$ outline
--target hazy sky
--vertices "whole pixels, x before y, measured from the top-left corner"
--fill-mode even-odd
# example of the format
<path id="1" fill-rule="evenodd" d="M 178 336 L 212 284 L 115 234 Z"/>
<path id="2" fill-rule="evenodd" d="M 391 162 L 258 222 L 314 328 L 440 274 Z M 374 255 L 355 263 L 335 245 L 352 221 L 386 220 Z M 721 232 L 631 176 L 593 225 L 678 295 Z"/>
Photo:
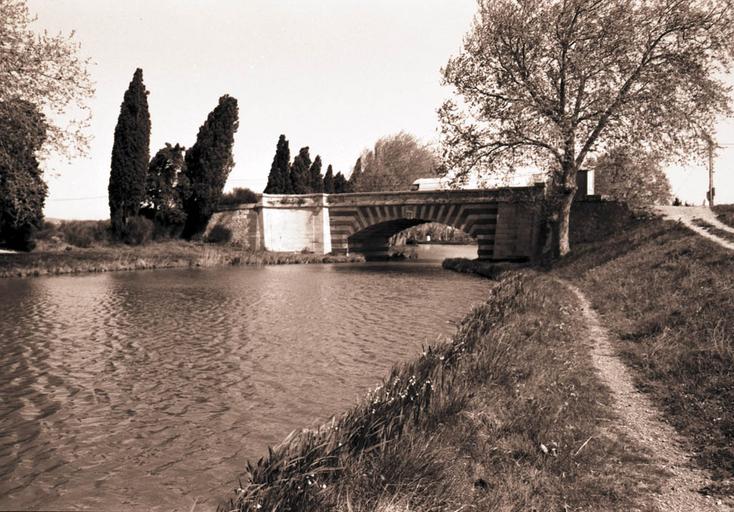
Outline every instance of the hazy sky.
<path id="1" fill-rule="evenodd" d="M 239 100 L 240 127 L 235 140 L 235 165 L 225 189 L 243 185 L 259 192 L 264 188 L 279 133 L 289 138 L 292 155 L 302 146 L 308 146 L 336 171 L 349 172 L 360 152 L 381 136 L 405 130 L 427 141 L 436 140 L 437 108 L 451 91 L 440 86 L 440 67 L 461 48 L 463 34 L 468 30 L 475 8 L 475 0 L 171 0 L 27 0 L 32 11 L 38 14 L 38 26 L 53 31 L 75 31 L 83 53 L 97 63 L 91 69 L 98 91 L 92 102 L 92 147 L 88 156 L 69 162 L 51 161 L 46 164 L 50 191 L 45 210 L 47 216 L 65 218 L 107 218 L 109 214 L 106 196 L 113 134 L 122 98 L 136 67 L 143 68 L 152 122 L 151 156 L 166 142 L 193 145 L 199 127 L 222 94 L 230 94 Z M 707 176 L 702 168 L 670 171 L 675 194 L 686 200 L 700 204 L 706 191 Z M 717 160 L 717 200 L 734 203 L 734 146 L 726 146 Z M 734 121 L 720 126 L 719 142 L 734 144 Z"/>

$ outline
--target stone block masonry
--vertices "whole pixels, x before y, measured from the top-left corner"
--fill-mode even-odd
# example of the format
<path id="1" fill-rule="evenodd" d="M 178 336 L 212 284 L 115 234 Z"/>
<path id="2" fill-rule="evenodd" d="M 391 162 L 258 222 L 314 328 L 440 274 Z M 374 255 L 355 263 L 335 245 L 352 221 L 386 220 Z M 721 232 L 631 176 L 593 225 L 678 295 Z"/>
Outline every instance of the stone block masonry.
<path id="1" fill-rule="evenodd" d="M 290 252 L 307 251 L 319 254 L 356 252 L 364 254 L 367 259 L 384 259 L 387 255 L 389 238 L 408 227 L 427 222 L 439 222 L 462 230 L 477 240 L 480 259 L 497 261 L 516 260 L 534 260 L 538 256 L 540 244 L 539 240 L 544 190 L 543 186 L 475 190 L 358 193 L 354 194 L 264 195 L 257 204 L 238 206 L 214 215 L 208 229 L 219 223 L 232 230 L 234 240 L 250 248 Z"/>

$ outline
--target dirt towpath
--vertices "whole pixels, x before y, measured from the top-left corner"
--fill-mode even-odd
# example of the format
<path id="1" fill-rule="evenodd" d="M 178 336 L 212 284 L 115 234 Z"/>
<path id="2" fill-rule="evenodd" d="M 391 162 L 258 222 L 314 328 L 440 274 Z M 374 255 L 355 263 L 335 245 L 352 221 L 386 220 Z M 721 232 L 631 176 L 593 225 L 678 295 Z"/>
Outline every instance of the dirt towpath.
<path id="1" fill-rule="evenodd" d="M 734 243 L 720 237 L 693 223 L 696 218 L 704 221 L 714 227 L 734 234 L 734 228 L 731 227 L 719 221 L 713 211 L 707 207 L 687 207 L 665 206 L 660 206 L 655 209 L 665 218 L 674 221 L 680 221 L 688 228 L 700 235 L 730 250 L 734 250 Z"/>
<path id="2" fill-rule="evenodd" d="M 614 400 L 614 412 L 621 421 L 619 428 L 621 432 L 649 450 L 655 457 L 659 468 L 671 475 L 662 487 L 662 493 L 653 497 L 661 512 L 729 512 L 733 509 L 717 500 L 700 494 L 697 490 L 705 486 L 711 480 L 704 471 L 694 468 L 690 460 L 690 455 L 683 450 L 680 438 L 673 428 L 661 420 L 658 412 L 646 396 L 634 387 L 632 376 L 625 365 L 616 354 L 610 342 L 610 334 L 602 325 L 597 314 L 581 290 L 567 282 L 563 282 L 578 298 L 591 341 L 593 363 L 598 371 L 603 383 L 610 387 Z"/>

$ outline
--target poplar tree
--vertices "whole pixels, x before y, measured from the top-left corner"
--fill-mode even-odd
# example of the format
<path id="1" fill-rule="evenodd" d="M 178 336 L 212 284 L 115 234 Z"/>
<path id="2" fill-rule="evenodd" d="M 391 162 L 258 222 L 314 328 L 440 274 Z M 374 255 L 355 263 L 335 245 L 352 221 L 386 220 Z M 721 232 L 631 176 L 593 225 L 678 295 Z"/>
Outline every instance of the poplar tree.
<path id="1" fill-rule="evenodd" d="M 143 82 L 143 71 L 137 68 L 124 96 L 115 130 L 112 152 L 111 169 L 108 192 L 112 230 L 118 238 L 123 232 L 125 226 L 130 218 L 136 216 L 144 196 L 147 169 L 150 157 L 149 153 L 150 121 L 147 98 L 148 93 Z"/>
<path id="2" fill-rule="evenodd" d="M 335 193 L 334 182 L 334 178 L 332 165 L 328 165 L 326 174 L 324 175 L 323 182 L 323 192 L 329 194 Z"/>
<path id="3" fill-rule="evenodd" d="M 268 194 L 288 194 L 293 193 L 293 189 L 290 174 L 290 157 L 289 142 L 282 133 L 277 143 L 275 156 L 273 160 L 268 178 L 268 182 L 264 192 Z"/>
<path id="4" fill-rule="evenodd" d="M 295 157 L 291 166 L 291 170 L 290 175 L 294 194 L 305 194 L 309 192 L 309 171 L 311 164 L 311 160 L 309 154 L 309 147 L 304 147 L 300 149 L 299 154 Z"/>
<path id="5" fill-rule="evenodd" d="M 319 155 L 317 155 L 314 161 L 309 170 L 309 182 L 310 180 L 309 188 L 311 193 L 320 193 L 324 192 L 323 177 L 321 173 L 322 163 L 321 159 Z"/>
<path id="6" fill-rule="evenodd" d="M 238 106 L 236 98 L 224 94 L 199 130 L 196 142 L 186 153 L 185 162 L 185 171 L 189 181 L 190 193 L 184 201 L 184 207 L 187 217 L 182 236 L 188 239 L 204 230 L 212 214 L 217 207 L 227 178 L 234 165 L 232 150 L 234 141 L 234 135 L 238 128 Z"/>

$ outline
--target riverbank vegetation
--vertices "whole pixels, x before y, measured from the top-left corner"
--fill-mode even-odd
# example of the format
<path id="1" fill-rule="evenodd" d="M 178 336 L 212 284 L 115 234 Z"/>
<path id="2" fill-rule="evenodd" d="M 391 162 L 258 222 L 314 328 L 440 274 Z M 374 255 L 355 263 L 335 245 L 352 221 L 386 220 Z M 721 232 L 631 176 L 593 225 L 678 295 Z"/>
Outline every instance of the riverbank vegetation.
<path id="1" fill-rule="evenodd" d="M 716 483 L 709 492 L 730 499 L 734 491 L 734 341 L 734 259 L 729 251 L 674 223 L 655 220 L 640 223 L 605 241 L 577 247 L 570 257 L 557 265 L 557 272 L 579 284 L 593 301 L 593 305 L 603 316 L 603 321 L 619 336 L 618 349 L 634 371 L 639 388 L 648 393 L 664 413 L 665 417 L 686 439 L 700 466 L 710 470 Z"/>
<path id="2" fill-rule="evenodd" d="M 247 250 L 228 244 L 219 245 L 177 240 L 173 240 L 132 247 L 124 244 L 97 245 L 89 248 L 82 248 L 67 246 L 69 250 L 36 251 L 29 253 L 0 254 L 0 278 L 96 272 L 169 268 L 207 267 L 227 265 L 258 265 L 336 263 L 365 261 L 360 255 L 326 255 L 295 253 L 285 253 Z"/>
<path id="3" fill-rule="evenodd" d="M 451 343 L 428 346 L 418 359 L 396 366 L 382 385 L 342 416 L 318 428 L 295 433 L 255 464 L 248 464 L 246 482 L 224 510 L 334 510 L 353 511 L 424 510 L 621 510 L 644 505 L 645 495 L 658 484 L 646 465 L 647 455 L 608 428 L 610 392 L 599 384 L 584 344 L 578 342 L 586 331 L 577 322 L 570 291 L 550 277 L 528 271 L 509 276 L 491 289 L 488 301 L 474 309 L 461 323 Z"/>

